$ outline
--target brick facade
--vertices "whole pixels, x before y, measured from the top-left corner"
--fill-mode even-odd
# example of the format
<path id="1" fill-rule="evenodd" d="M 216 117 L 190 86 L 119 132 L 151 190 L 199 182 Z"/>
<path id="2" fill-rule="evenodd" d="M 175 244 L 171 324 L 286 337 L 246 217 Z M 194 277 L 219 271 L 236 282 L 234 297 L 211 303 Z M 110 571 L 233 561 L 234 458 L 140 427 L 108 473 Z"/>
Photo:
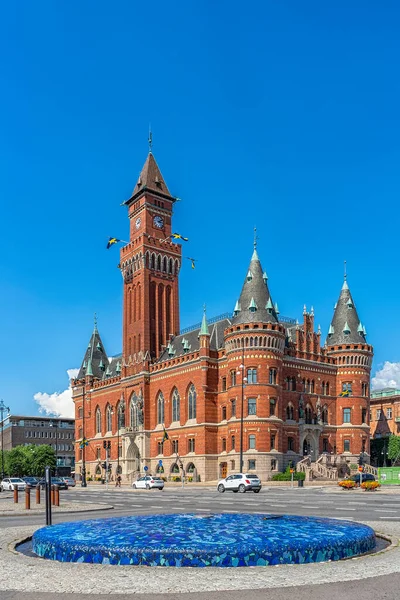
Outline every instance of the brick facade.
<path id="1" fill-rule="evenodd" d="M 113 478 L 118 467 L 124 479 L 133 480 L 146 466 L 155 473 L 161 460 L 165 477 L 178 477 L 183 471 L 190 477 L 213 482 L 227 473 L 239 470 L 241 439 L 243 434 L 243 469 L 256 471 L 263 479 L 308 455 L 315 461 L 324 453 L 340 455 L 354 461 L 361 452 L 369 453 L 369 386 L 373 348 L 365 342 L 365 330 L 359 329 L 357 339 L 347 331 L 354 323 L 343 325 L 343 336 L 328 335 L 327 344 L 322 347 L 320 330 L 314 331 L 314 312 L 304 309 L 302 324 L 278 316 L 278 308 L 271 303 L 265 273 L 261 282 L 261 266 L 255 249 L 242 292 L 241 303 L 252 293 L 251 302 L 240 308 L 239 302 L 233 317 L 229 316 L 208 324 L 204 314 L 202 326 L 180 333 L 178 277 L 182 258 L 181 245 L 171 241 L 173 199 L 154 160 L 150 153 L 131 198 L 126 202 L 130 224 L 130 241 L 121 251 L 120 266 L 124 281 L 123 318 L 123 353 L 109 363 L 96 326 L 77 379 L 72 382 L 76 414 L 76 452 L 77 474 L 81 468 L 83 451 L 88 475 L 92 477 L 102 475 L 101 463 L 105 460 L 104 440 L 109 441 Z M 358 319 L 345 281 L 339 301 L 346 304 L 352 319 Z M 84 436 L 90 444 L 82 451 L 78 445 Z M 333 322 L 338 331 L 340 316 L 336 310 Z M 241 424 L 243 402 L 243 430 Z"/>

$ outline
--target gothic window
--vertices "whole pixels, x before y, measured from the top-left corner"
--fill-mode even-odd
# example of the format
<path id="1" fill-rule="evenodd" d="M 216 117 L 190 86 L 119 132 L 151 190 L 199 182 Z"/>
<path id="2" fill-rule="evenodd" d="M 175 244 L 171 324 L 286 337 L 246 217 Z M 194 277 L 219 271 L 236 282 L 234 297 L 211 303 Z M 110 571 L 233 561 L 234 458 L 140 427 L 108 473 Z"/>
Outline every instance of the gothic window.
<path id="1" fill-rule="evenodd" d="M 117 428 L 119 429 L 125 427 L 125 407 L 123 399 L 122 401 L 117 402 Z"/>
<path id="2" fill-rule="evenodd" d="M 102 432 L 101 421 L 101 412 L 99 406 L 98 408 L 97 406 L 95 415 L 96 425 L 96 433 L 100 433 Z"/>
<path id="3" fill-rule="evenodd" d="M 108 405 L 106 411 L 106 430 L 107 432 L 111 432 L 112 430 L 112 410 L 110 405 Z"/>
<path id="4" fill-rule="evenodd" d="M 196 391 L 194 385 L 192 384 L 189 389 L 188 400 L 188 418 L 191 419 L 195 419 L 196 417 Z"/>
<path id="5" fill-rule="evenodd" d="M 172 421 L 179 421 L 180 419 L 180 399 L 179 394 L 177 388 L 175 388 L 172 395 Z"/>
<path id="6" fill-rule="evenodd" d="M 322 409 L 322 421 L 324 424 L 328 424 L 328 410 L 326 406 L 325 405 Z"/>
<path id="7" fill-rule="evenodd" d="M 289 404 L 286 409 L 287 420 L 294 420 L 294 409 L 293 405 Z"/>
<path id="8" fill-rule="evenodd" d="M 223 406 L 222 409 L 222 420 L 226 420 L 227 418 L 227 411 L 226 406 Z"/>
<path id="9" fill-rule="evenodd" d="M 162 392 L 160 392 L 158 396 L 157 403 L 157 423 L 159 424 L 163 424 L 164 422 L 164 398 Z"/>
<path id="10" fill-rule="evenodd" d="M 270 368 L 269 371 L 269 383 L 275 385 L 277 382 L 277 369 L 275 368 Z"/>
<path id="11" fill-rule="evenodd" d="M 325 390 L 326 388 L 325 394 L 328 395 L 329 395 L 329 384 L 330 386 L 329 382 L 326 382 L 326 386 Z"/>
<path id="12" fill-rule="evenodd" d="M 285 381 L 286 383 L 286 388 L 289 392 L 291 389 L 291 378 L 289 377 L 287 377 Z"/>
<path id="13" fill-rule="evenodd" d="M 222 438 L 222 452 L 226 452 L 226 438 Z"/>
<path id="14" fill-rule="evenodd" d="M 231 450 L 235 450 L 235 435 L 232 435 L 231 438 Z"/>
<path id="15" fill-rule="evenodd" d="M 138 423 L 137 414 L 137 398 L 136 394 L 133 394 L 130 405 L 130 426 L 133 427 L 137 427 Z"/>
<path id="16" fill-rule="evenodd" d="M 305 418 L 306 424 L 312 424 L 312 410 L 310 406 L 308 405 L 305 410 Z"/>
<path id="17" fill-rule="evenodd" d="M 255 449 L 256 447 L 256 436 L 254 435 L 249 435 L 248 442 L 248 448 L 251 449 Z"/>
<path id="18" fill-rule="evenodd" d="M 236 384 L 236 372 L 234 369 L 233 372 L 232 370 L 230 374 L 231 380 L 231 386 L 235 386 Z"/>

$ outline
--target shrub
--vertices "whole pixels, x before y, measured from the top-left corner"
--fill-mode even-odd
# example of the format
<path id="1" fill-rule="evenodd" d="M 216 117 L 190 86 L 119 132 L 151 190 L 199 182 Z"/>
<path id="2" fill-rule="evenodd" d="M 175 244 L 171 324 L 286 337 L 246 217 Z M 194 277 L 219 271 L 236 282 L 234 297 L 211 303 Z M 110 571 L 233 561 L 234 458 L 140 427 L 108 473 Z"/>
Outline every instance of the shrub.
<path id="1" fill-rule="evenodd" d="M 361 488 L 362 488 L 366 491 L 373 491 L 380 487 L 380 483 L 376 481 L 366 481 L 361 484 Z"/>
<path id="2" fill-rule="evenodd" d="M 349 466 L 351 470 L 356 470 L 358 469 L 358 465 L 355 463 L 351 463 Z"/>
<path id="3" fill-rule="evenodd" d="M 292 477 L 292 473 L 290 473 L 290 466 L 288 466 L 285 471 L 286 472 L 280 473 L 278 473 L 272 476 L 272 480 L 275 481 L 291 481 Z M 296 481 L 305 479 L 305 473 L 303 472 L 294 472 L 293 475 L 293 479 Z"/>
<path id="4" fill-rule="evenodd" d="M 181 477 L 179 476 L 173 476 L 172 479 L 173 482 L 179 482 L 181 481 Z"/>
<path id="5" fill-rule="evenodd" d="M 355 487 L 356 485 L 356 483 L 354 481 L 350 480 L 343 480 L 338 483 L 339 486 L 343 488 L 341 489 L 351 489 Z"/>

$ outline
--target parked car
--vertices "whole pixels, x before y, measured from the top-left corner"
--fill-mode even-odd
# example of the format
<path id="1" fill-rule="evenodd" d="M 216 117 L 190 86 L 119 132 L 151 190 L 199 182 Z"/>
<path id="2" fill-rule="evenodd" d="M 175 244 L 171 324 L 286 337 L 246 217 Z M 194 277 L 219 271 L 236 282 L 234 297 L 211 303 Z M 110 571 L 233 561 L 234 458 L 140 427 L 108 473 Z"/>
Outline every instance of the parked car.
<path id="1" fill-rule="evenodd" d="M 259 478 L 256 474 L 235 474 L 227 477 L 219 481 L 217 487 L 218 492 L 222 493 L 226 491 L 230 491 L 243 493 L 247 491 L 252 491 L 255 493 L 259 493 L 262 487 L 261 482 Z"/>
<path id="2" fill-rule="evenodd" d="M 59 486 L 59 490 L 60 489 L 68 490 L 68 484 L 62 479 L 58 477 L 51 477 L 51 485 L 55 485 Z M 45 479 L 41 479 L 39 482 L 41 489 L 44 489 L 46 484 Z"/>
<path id="3" fill-rule="evenodd" d="M 367 473 L 358 473 L 354 475 L 348 478 L 348 479 L 357 483 L 358 484 L 360 484 L 360 475 L 362 476 L 361 481 L 362 483 L 366 481 L 374 481 L 376 480 L 374 475 Z"/>
<path id="4" fill-rule="evenodd" d="M 75 487 L 76 485 L 76 484 L 75 480 L 71 477 L 61 477 L 62 480 L 66 483 L 68 487 Z"/>
<path id="5" fill-rule="evenodd" d="M 19 490 L 24 490 L 26 486 L 26 484 L 24 480 L 20 478 L 4 478 L 1 483 L 1 485 L 0 483 L 1 491 L 13 491 L 15 488 Z"/>
<path id="6" fill-rule="evenodd" d="M 136 481 L 132 483 L 133 489 L 149 489 L 156 488 L 161 491 L 164 487 L 164 480 L 157 476 L 146 475 L 140 478 Z"/>
<path id="7" fill-rule="evenodd" d="M 38 478 L 31 476 L 27 476 L 22 478 L 28 486 L 35 487 L 39 481 L 39 478 Z"/>

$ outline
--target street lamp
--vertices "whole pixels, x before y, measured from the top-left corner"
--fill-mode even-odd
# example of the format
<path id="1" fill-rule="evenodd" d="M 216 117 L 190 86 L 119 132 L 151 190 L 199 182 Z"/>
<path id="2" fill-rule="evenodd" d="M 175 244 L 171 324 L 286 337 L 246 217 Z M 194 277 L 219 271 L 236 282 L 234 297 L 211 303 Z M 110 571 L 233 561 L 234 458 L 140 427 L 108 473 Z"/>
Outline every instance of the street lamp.
<path id="1" fill-rule="evenodd" d="M 1 400 L 0 403 L 0 408 L 1 430 L 1 449 L 2 471 L 2 478 L 3 480 L 5 475 L 4 468 L 4 442 L 3 438 L 4 424 L 4 414 L 5 412 L 10 413 L 10 408 L 6 406 L 5 405 L 3 400 Z"/>
<path id="2" fill-rule="evenodd" d="M 239 367 L 240 371 L 236 371 L 238 375 L 242 374 L 241 381 L 241 406 L 240 429 L 240 451 L 239 472 L 242 473 L 243 471 L 243 430 L 244 408 L 244 388 L 247 381 L 247 377 L 245 375 L 244 352 L 244 342 L 243 340 L 242 357 L 242 363 Z"/>
<path id="3" fill-rule="evenodd" d="M 119 444 L 120 432 L 121 420 L 120 416 L 121 412 L 124 413 L 125 407 L 125 403 L 123 395 L 122 394 L 120 401 L 118 405 L 117 414 L 117 477 L 118 477 L 120 469 L 120 461 Z M 124 425 L 125 427 L 125 423 L 124 421 Z"/>
<path id="4" fill-rule="evenodd" d="M 57 417 L 54 424 L 54 422 L 52 420 L 50 424 L 51 427 L 55 427 L 56 433 L 55 432 L 56 442 L 56 455 L 55 457 L 56 459 L 55 476 L 58 477 L 58 430 L 59 422 Z"/>
<path id="5" fill-rule="evenodd" d="M 86 448 L 85 425 L 85 385 L 83 382 L 82 387 L 82 439 L 81 443 L 82 455 L 81 481 L 81 487 L 87 487 L 86 474 Z"/>

